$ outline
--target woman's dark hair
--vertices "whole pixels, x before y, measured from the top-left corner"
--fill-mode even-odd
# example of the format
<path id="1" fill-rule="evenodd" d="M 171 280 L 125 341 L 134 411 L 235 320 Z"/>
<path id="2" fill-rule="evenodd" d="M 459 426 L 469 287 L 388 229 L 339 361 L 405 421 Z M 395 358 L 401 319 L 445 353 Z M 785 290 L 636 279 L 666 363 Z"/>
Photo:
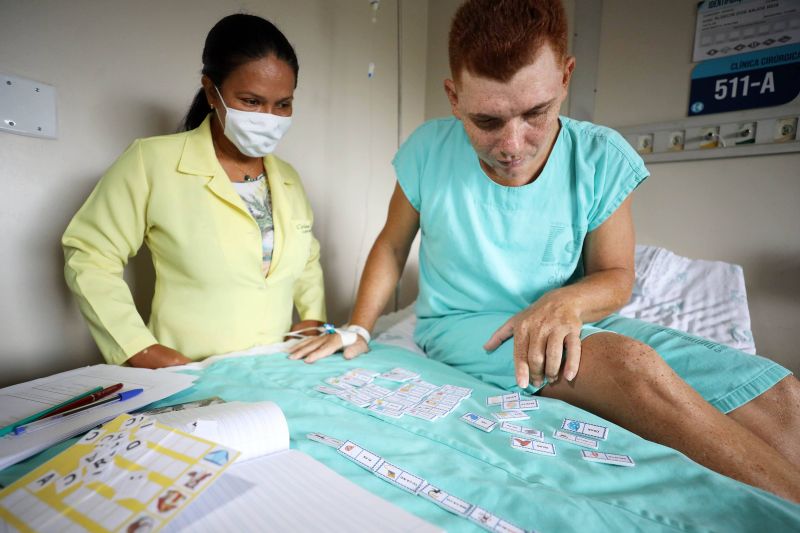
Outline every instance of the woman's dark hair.
<path id="1" fill-rule="evenodd" d="M 243 14 L 235 14 L 222 18 L 210 31 L 206 39 L 202 56 L 203 65 L 202 74 L 207 75 L 216 86 L 220 87 L 229 74 L 244 63 L 272 55 L 285 62 L 294 70 L 296 86 L 299 66 L 295 51 L 282 32 L 270 22 L 258 16 Z M 187 131 L 198 127 L 209 113 L 210 105 L 202 87 L 197 93 L 183 121 L 183 130 Z"/>

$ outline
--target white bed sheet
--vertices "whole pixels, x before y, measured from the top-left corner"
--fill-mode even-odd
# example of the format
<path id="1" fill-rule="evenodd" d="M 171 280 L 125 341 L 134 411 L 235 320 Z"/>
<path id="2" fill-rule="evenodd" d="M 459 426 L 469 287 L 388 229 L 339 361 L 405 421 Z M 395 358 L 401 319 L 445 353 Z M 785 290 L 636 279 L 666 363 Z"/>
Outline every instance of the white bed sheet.
<path id="1" fill-rule="evenodd" d="M 740 266 L 724 262 L 693 259 L 680 256 L 664 248 L 644 245 L 636 245 L 636 281 L 630 302 L 620 311 L 621 315 L 658 324 L 712 340 L 749 353 L 755 353 L 743 271 Z M 374 329 L 373 336 L 376 342 L 403 347 L 422 356 L 424 352 L 412 341 L 416 322 L 414 303 L 400 310 L 380 317 Z"/>

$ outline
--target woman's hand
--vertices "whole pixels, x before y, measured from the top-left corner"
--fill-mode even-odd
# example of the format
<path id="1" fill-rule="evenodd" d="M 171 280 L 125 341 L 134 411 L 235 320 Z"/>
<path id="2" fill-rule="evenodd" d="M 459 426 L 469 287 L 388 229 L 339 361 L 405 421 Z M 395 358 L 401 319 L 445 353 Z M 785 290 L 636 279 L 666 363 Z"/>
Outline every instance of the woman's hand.
<path id="1" fill-rule="evenodd" d="M 131 366 L 135 367 L 155 369 L 165 367 L 183 365 L 193 361 L 175 350 L 159 344 L 154 344 L 129 358 L 127 362 Z"/>
<path id="2" fill-rule="evenodd" d="M 558 292 L 554 291 L 541 298 L 535 303 L 511 318 L 493 334 L 484 347 L 487 351 L 493 351 L 509 338 L 514 336 L 514 360 L 516 380 L 519 387 L 526 388 L 531 381 L 535 387 L 541 386 L 545 375 L 551 383 L 558 380 L 565 352 L 566 360 L 563 370 L 563 376 L 571 382 L 577 374 L 580 362 L 581 352 L 580 330 L 583 325 L 577 310 L 570 300 L 558 296 Z"/>
<path id="3" fill-rule="evenodd" d="M 342 337 L 337 333 L 333 334 L 325 334 L 305 339 L 293 346 L 289 351 L 290 354 L 289 359 L 296 360 L 302 359 L 307 363 L 312 363 L 339 351 L 342 349 Z M 361 335 L 357 335 L 357 339 L 355 343 L 345 348 L 343 352 L 343 357 L 349 360 L 369 351 L 368 345 L 366 341 Z"/>

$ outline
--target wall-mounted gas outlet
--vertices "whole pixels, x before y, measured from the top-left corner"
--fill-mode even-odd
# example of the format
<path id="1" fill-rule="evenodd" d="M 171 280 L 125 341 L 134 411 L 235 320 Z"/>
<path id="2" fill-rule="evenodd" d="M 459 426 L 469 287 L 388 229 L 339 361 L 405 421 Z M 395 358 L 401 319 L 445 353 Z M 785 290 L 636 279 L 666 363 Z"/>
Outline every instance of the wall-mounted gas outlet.
<path id="1" fill-rule="evenodd" d="M 729 123 L 721 125 L 720 130 L 720 136 L 724 147 L 731 147 L 741 145 L 756 144 L 757 122 L 740 122 L 738 123 Z"/>
<path id="2" fill-rule="evenodd" d="M 735 145 L 754 144 L 756 137 L 756 122 L 746 122 L 738 125 L 736 135 L 733 140 Z"/>
<path id="3" fill-rule="evenodd" d="M 685 135 L 684 130 L 670 132 L 668 142 L 668 151 L 681 151 L 684 149 Z"/>
<path id="4" fill-rule="evenodd" d="M 720 143 L 719 127 L 707 127 L 702 129 L 700 136 L 701 137 L 699 147 L 702 149 L 709 149 L 718 147 Z"/>
<path id="5" fill-rule="evenodd" d="M 798 117 L 793 117 L 791 118 L 782 118 L 777 120 L 775 124 L 775 129 L 773 138 L 774 142 L 788 142 L 794 140 L 797 134 Z"/>
<path id="6" fill-rule="evenodd" d="M 653 153 L 653 134 L 645 134 L 637 136 L 637 143 L 636 148 L 638 153 L 643 154 Z"/>

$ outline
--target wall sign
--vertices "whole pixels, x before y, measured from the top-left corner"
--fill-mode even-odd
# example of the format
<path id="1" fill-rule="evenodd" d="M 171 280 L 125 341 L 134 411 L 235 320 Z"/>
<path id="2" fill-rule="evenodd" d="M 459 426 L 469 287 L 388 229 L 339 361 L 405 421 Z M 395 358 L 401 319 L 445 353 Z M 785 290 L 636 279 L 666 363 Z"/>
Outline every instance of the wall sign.
<path id="1" fill-rule="evenodd" d="M 777 48 L 708 61 L 698 64 L 692 72 L 688 116 L 717 113 L 782 105 L 797 99 L 800 92 L 800 43 Z"/>
<path id="2" fill-rule="evenodd" d="M 792 44 L 800 42 L 800 0 L 703 0 L 698 7 L 693 56 L 693 62 L 701 61 Z"/>

